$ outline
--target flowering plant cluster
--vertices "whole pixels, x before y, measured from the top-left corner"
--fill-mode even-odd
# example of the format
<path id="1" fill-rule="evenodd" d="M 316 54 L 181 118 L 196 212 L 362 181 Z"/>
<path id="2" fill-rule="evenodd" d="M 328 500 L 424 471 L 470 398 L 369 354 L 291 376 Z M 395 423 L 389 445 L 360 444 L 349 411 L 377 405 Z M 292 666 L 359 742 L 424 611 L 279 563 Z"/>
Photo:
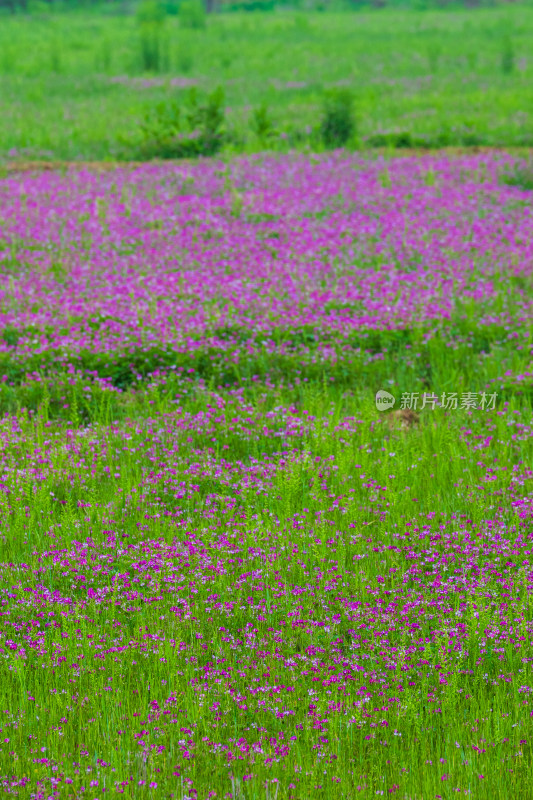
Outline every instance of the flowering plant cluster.
<path id="1" fill-rule="evenodd" d="M 5 793 L 28 798 L 231 798 L 476 797 L 521 797 L 530 775 L 533 702 L 532 660 L 533 502 L 531 208 L 527 193 L 499 182 L 509 156 L 432 157 L 367 160 L 335 154 L 324 157 L 252 158 L 223 162 L 13 175 L 0 181 L 0 409 L 0 777 Z M 375 392 L 385 386 L 400 399 L 400 411 L 417 395 L 417 424 L 394 428 L 376 407 Z"/>

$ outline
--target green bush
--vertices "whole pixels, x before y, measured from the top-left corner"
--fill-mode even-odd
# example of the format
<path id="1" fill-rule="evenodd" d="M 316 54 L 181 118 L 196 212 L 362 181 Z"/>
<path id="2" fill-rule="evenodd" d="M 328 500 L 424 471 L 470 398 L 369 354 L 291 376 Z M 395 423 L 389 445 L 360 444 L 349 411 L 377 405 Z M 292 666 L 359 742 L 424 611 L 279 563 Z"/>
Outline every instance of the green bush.
<path id="1" fill-rule="evenodd" d="M 201 101 L 195 88 L 189 92 L 182 107 L 177 101 L 159 103 L 147 116 L 142 127 L 143 138 L 140 156 L 147 158 L 190 158 L 213 155 L 220 150 L 224 140 L 224 128 L 225 117 L 223 89 L 219 88 Z"/>
<path id="2" fill-rule="evenodd" d="M 253 111 L 251 121 L 251 128 L 261 142 L 265 142 L 275 132 L 273 123 L 268 108 L 265 103 L 263 103 Z"/>
<path id="3" fill-rule="evenodd" d="M 525 163 L 515 165 L 513 171 L 505 175 L 501 179 L 502 183 L 522 190 L 523 191 L 533 191 L 533 164 L 525 162 Z"/>
<path id="4" fill-rule="evenodd" d="M 321 140 L 326 148 L 332 149 L 344 146 L 352 139 L 356 130 L 353 97 L 349 90 L 335 90 L 325 95 L 323 114 L 320 127 Z"/>
<path id="5" fill-rule="evenodd" d="M 513 42 L 510 37 L 506 37 L 503 41 L 501 55 L 501 69 L 504 74 L 511 74 L 514 70 L 515 59 Z"/>
<path id="6" fill-rule="evenodd" d="M 206 15 L 204 6 L 201 0 L 185 0 L 180 5 L 178 14 L 181 27 L 196 30 L 200 30 L 206 28 Z"/>
<path id="7" fill-rule="evenodd" d="M 163 65 L 164 59 L 164 47 L 163 32 L 166 14 L 164 7 L 156 0 L 143 0 L 137 11 L 137 22 L 139 27 L 141 64 L 143 70 L 150 72 L 159 72 Z"/>
<path id="8" fill-rule="evenodd" d="M 191 71 L 194 66 L 194 58 L 192 54 L 189 50 L 183 48 L 179 48 L 176 59 L 176 66 L 179 72 L 183 74 L 187 74 Z"/>

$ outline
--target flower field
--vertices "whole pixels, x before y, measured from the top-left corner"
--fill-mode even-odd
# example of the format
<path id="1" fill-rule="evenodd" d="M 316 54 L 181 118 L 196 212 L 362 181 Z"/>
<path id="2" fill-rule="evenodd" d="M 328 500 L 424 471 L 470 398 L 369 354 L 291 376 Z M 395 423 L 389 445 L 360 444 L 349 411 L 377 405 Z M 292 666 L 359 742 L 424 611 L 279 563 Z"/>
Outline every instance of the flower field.
<path id="1" fill-rule="evenodd" d="M 259 800 L 363 798 L 531 798 L 533 702 L 533 420 L 533 209 L 531 192 L 514 185 L 515 159 L 500 153 L 367 158 L 336 153 L 318 156 L 256 156 L 227 161 L 14 172 L 0 180 L 0 664 L 0 778 L 4 792 L 22 798 L 149 798 Z M 410 422 L 375 407 L 379 391 L 393 394 L 395 410 L 412 409 Z"/>

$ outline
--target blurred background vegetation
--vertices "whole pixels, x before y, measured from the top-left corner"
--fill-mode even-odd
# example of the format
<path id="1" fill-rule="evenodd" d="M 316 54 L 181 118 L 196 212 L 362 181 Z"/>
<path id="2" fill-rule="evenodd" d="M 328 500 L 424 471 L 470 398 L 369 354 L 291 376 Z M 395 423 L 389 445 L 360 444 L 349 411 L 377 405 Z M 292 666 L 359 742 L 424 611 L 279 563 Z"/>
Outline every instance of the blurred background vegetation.
<path id="1" fill-rule="evenodd" d="M 533 5 L 494 2 L 454 4 L 438 0 L 296 0 L 290 3 L 271 0 L 153 0 L 109 0 L 105 4 L 64 0 L 0 0 L 0 159 L 105 160 L 191 156 L 264 150 L 316 149 L 337 147 L 380 148 L 501 146 L 528 147 L 533 143 Z"/>

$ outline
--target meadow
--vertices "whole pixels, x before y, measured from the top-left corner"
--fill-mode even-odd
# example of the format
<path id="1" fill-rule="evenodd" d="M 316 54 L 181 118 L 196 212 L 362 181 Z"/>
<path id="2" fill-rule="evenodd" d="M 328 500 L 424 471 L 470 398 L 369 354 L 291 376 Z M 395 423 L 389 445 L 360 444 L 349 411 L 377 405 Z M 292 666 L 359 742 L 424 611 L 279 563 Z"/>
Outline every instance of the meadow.
<path id="1" fill-rule="evenodd" d="M 468 9 L 404 8 L 197 14 L 190 4 L 167 16 L 121 4 L 79 9 L 33 3 L 28 14 L 0 12 L 0 780 L 3 792 L 22 798 L 189 800 L 335 800 L 373 797 L 524 800 L 532 796 L 533 479 L 533 268 L 531 241 L 533 170 L 523 149 L 533 144 L 533 9 L 525 5 Z M 326 141 L 320 119 L 331 90 L 351 92 L 356 118 L 342 151 Z M 183 154 L 214 153 L 214 158 L 163 162 L 157 157 L 175 155 L 177 141 Z M 375 400 L 383 394 L 394 397 L 394 410 L 384 410 Z"/>
<path id="2" fill-rule="evenodd" d="M 373 797 L 514 799 L 531 797 L 533 583 L 531 193 L 513 182 L 515 159 L 505 154 L 369 157 L 340 151 L 318 156 L 272 154 L 191 162 L 21 171 L 1 179 L 0 432 L 0 658 L 0 773 L 3 791 L 22 798 L 229 798 L 233 800 Z M 415 406 L 418 419 L 406 426 L 375 407 L 379 390 L 394 394 L 396 407 Z"/>
<path id="3" fill-rule="evenodd" d="M 190 88 L 206 94 L 220 86 L 225 92 L 226 136 L 224 151 L 230 154 L 265 150 L 318 150 L 313 135 L 318 123 L 325 92 L 340 85 L 354 92 L 358 128 L 352 146 L 362 148 L 390 147 L 497 146 L 530 147 L 533 141 L 533 63 L 533 9 L 526 5 L 496 6 L 492 8 L 421 10 L 410 7 L 322 13 L 284 10 L 250 13 L 220 13 L 209 17 L 204 28 L 182 15 L 169 15 L 157 25 L 156 51 L 134 9 L 111 3 L 103 7 L 67 11 L 40 3 L 30 15 L 3 13 L 0 17 L 0 154 L 3 159 L 85 160 L 139 160 L 139 143 L 144 120 L 158 103 L 172 98 L 181 105 Z M 268 141 L 258 135 L 253 114 L 266 108 L 270 125 Z"/>

